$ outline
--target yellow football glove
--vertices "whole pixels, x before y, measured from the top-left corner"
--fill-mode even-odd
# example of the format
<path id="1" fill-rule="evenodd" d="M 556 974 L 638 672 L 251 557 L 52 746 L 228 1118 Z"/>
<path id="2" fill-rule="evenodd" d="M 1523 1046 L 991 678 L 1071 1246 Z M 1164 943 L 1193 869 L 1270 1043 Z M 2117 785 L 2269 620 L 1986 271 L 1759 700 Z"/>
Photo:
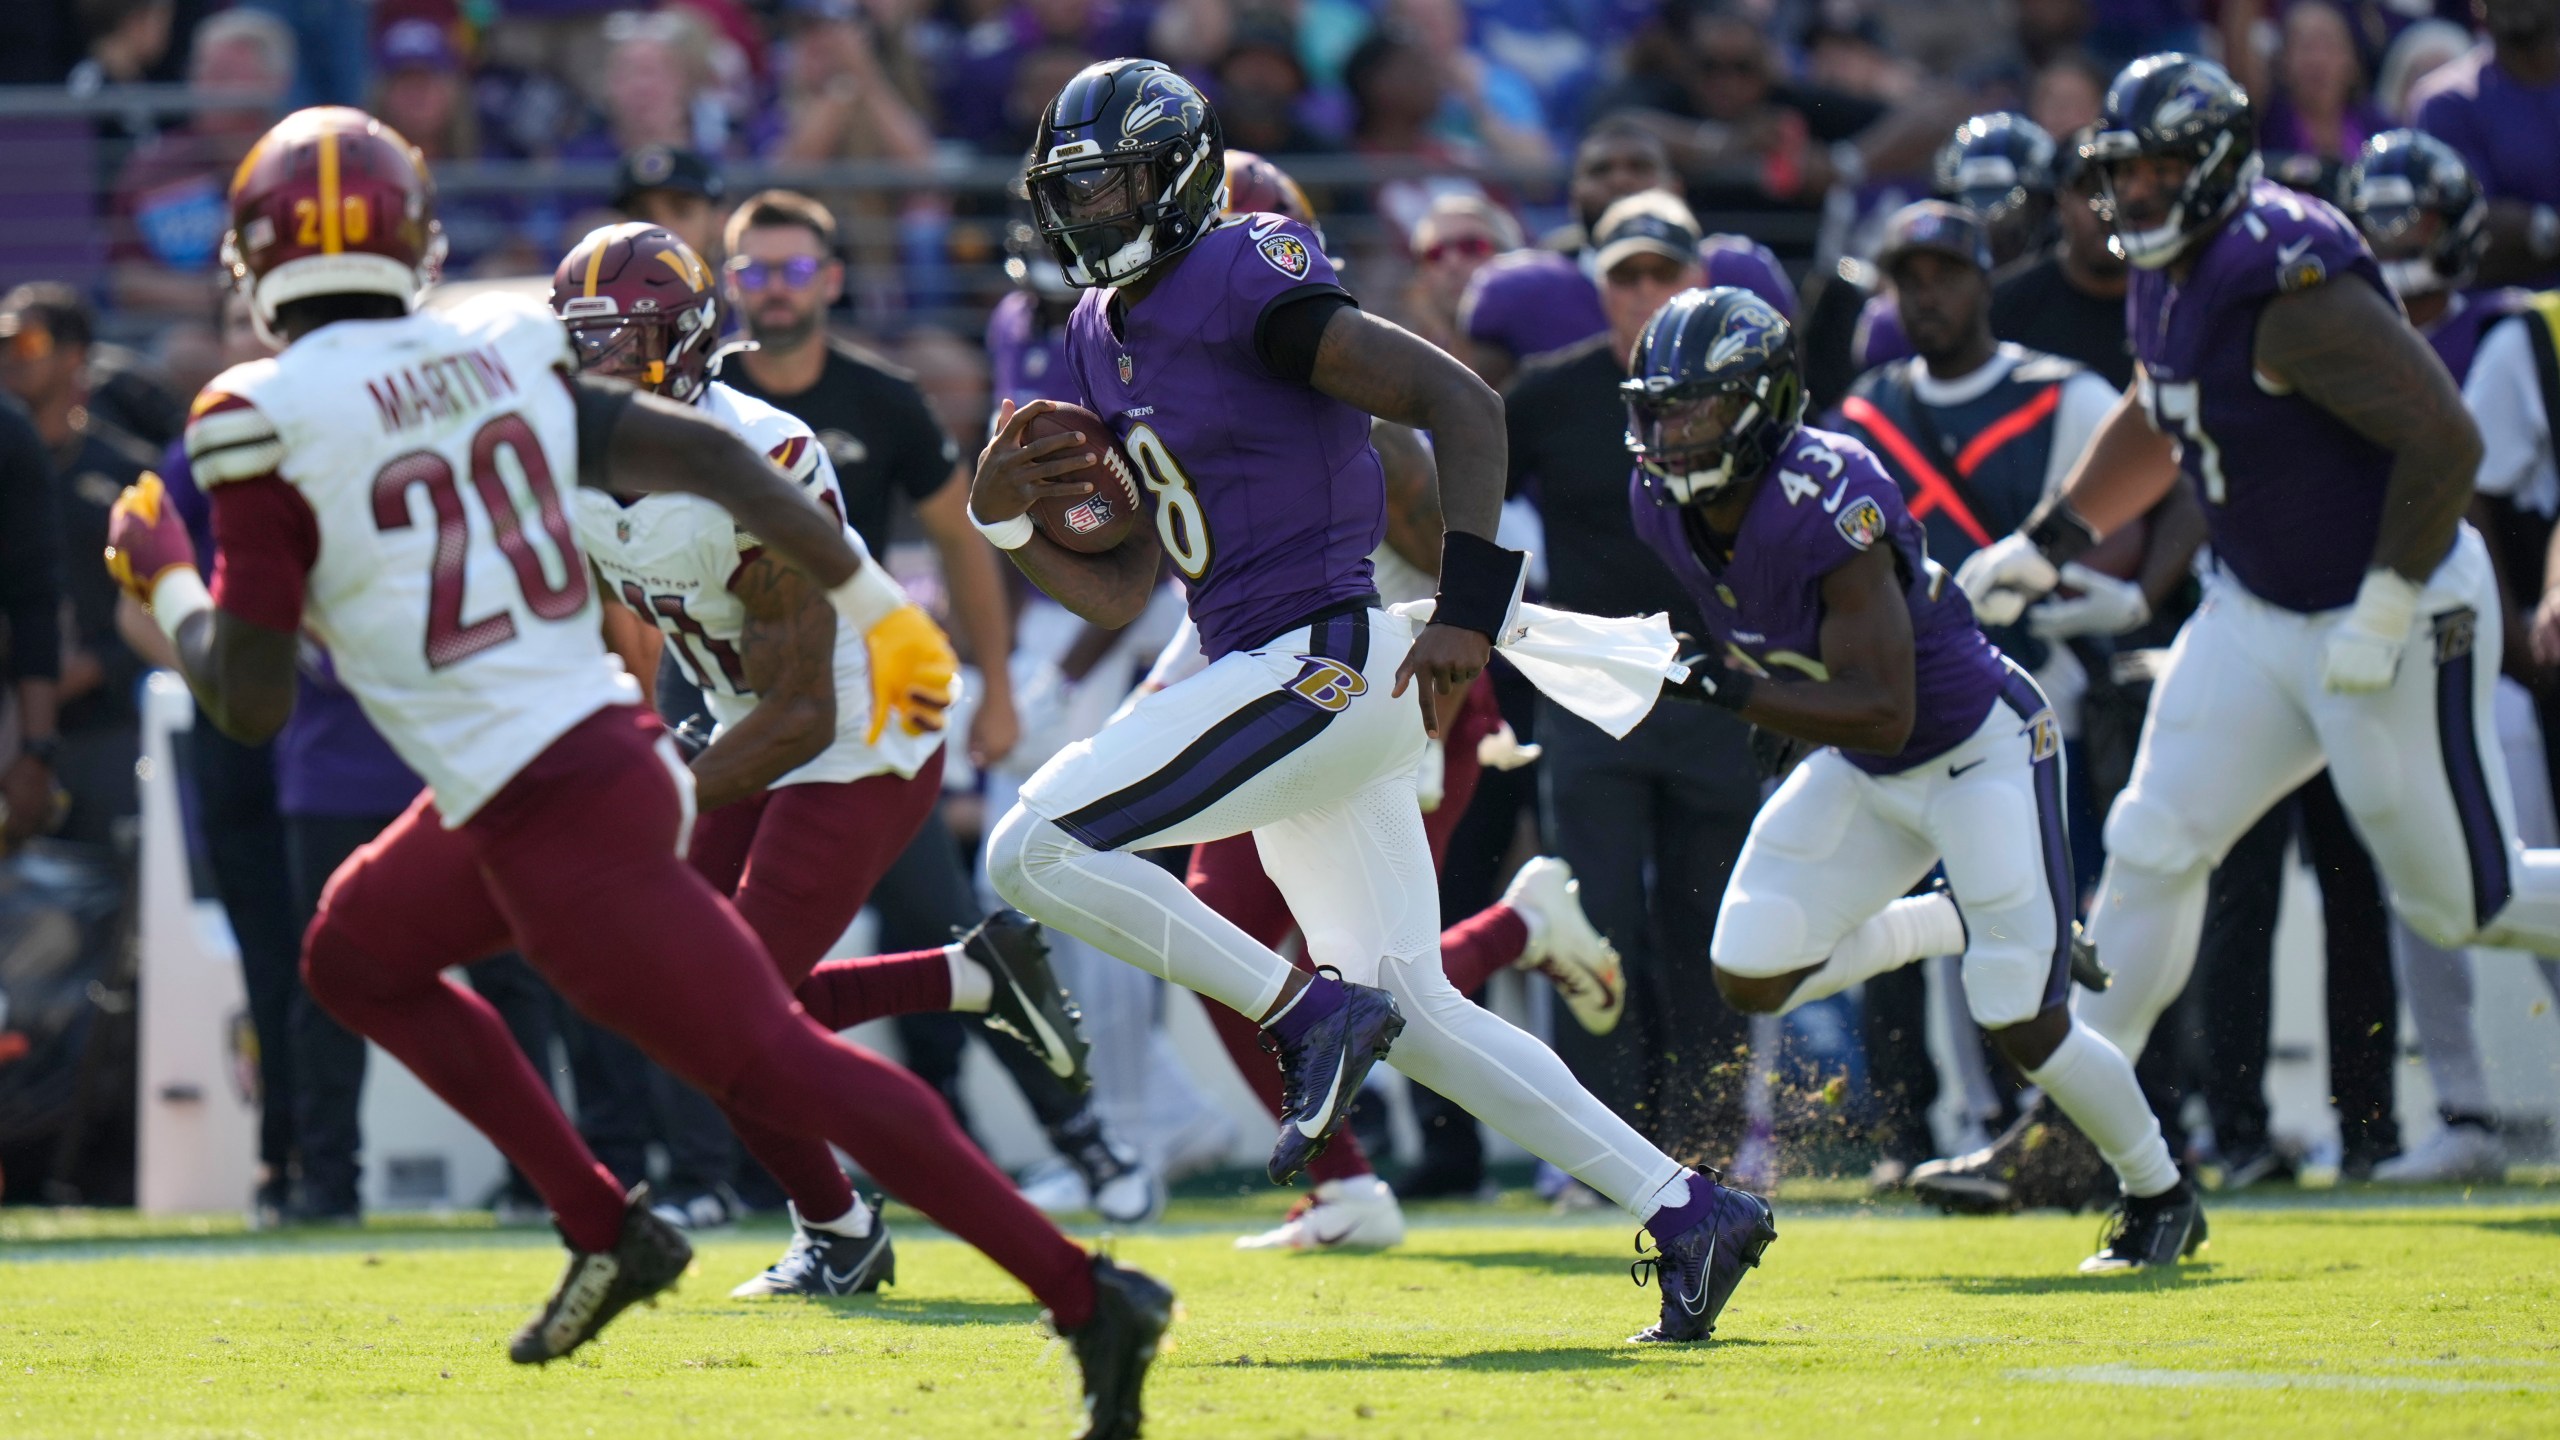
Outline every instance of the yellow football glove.
<path id="1" fill-rule="evenodd" d="M 197 564 L 192 542 L 180 517 L 169 503 L 164 484 L 156 474 L 146 471 L 138 482 L 125 488 L 111 508 L 104 563 L 121 588 L 148 610 L 158 581 L 172 568 Z"/>
<path id="2" fill-rule="evenodd" d="M 919 607 L 910 603 L 892 610 L 865 634 L 872 694 L 871 722 L 865 743 L 877 743 L 894 712 L 906 734 L 917 735 L 941 731 L 954 696 L 958 660 L 943 629 Z"/>

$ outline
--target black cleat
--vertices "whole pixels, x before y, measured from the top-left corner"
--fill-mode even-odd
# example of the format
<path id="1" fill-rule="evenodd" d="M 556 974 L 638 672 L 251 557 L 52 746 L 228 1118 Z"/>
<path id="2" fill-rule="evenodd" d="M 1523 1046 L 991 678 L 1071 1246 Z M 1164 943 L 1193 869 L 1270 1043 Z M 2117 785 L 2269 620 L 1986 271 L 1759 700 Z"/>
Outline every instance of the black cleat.
<path id="1" fill-rule="evenodd" d="M 2068 965 L 2072 982 L 2093 992 L 2103 992 L 2110 988 L 2113 980 L 2112 972 L 2099 963 L 2095 947 L 2088 937 L 2084 926 L 2075 920 L 2072 924 Z"/>
<path id="2" fill-rule="evenodd" d="M 968 955 L 988 970 L 994 982 L 985 1024 L 1017 1039 L 1074 1094 L 1088 1093 L 1092 1080 L 1085 1061 L 1090 1048 L 1081 1030 L 1081 1010 L 1053 974 L 1039 923 L 1020 913 L 1006 908 L 996 912 L 959 939 Z"/>
<path id="3" fill-rule="evenodd" d="M 1267 1169 L 1274 1185 L 1288 1186 L 1325 1149 L 1359 1095 L 1366 1076 L 1376 1061 L 1386 1056 L 1405 1024 L 1390 993 L 1381 988 L 1341 981 L 1338 973 L 1327 968 L 1318 972 L 1342 984 L 1346 992 L 1342 1008 L 1290 1046 L 1266 1029 L 1260 1043 L 1280 1057 L 1284 1088 L 1280 1131 Z"/>
<path id="4" fill-rule="evenodd" d="M 541 1364 L 566 1356 L 600 1333 L 611 1320 L 634 1302 L 648 1301 L 674 1286 L 692 1260 L 692 1250 L 683 1233 L 651 1213 L 647 1185 L 635 1186 L 627 1198 L 622 1234 L 610 1252 L 574 1251 L 561 1281 L 539 1313 L 511 1339 L 509 1358 L 520 1364 Z"/>
<path id="5" fill-rule="evenodd" d="M 1638 1259 L 1630 1268 L 1631 1276 L 1641 1288 L 1650 1274 L 1660 1279 L 1661 1305 L 1659 1321 L 1631 1338 L 1631 1343 L 1685 1343 L 1712 1339 L 1717 1319 L 1747 1270 L 1754 1268 L 1777 1235 L 1771 1209 L 1761 1197 L 1720 1184 L 1708 1217 L 1684 1234 L 1658 1244 L 1658 1254 Z"/>
<path id="6" fill-rule="evenodd" d="M 1090 1261 L 1096 1292 L 1094 1311 L 1085 1324 L 1072 1332 L 1061 1332 L 1074 1351 L 1082 1373 L 1083 1402 L 1087 1423 L 1078 1440 L 1127 1440 L 1140 1434 L 1143 1419 L 1141 1398 L 1145 1378 L 1173 1318 L 1174 1295 L 1170 1289 L 1152 1277 L 1097 1255 Z"/>
<path id="7" fill-rule="evenodd" d="M 868 1210 L 869 1228 L 857 1237 L 811 1226 L 799 1218 L 795 1204 L 792 1211 L 796 1230 L 786 1253 L 767 1270 L 731 1290 L 732 1299 L 792 1294 L 834 1298 L 869 1293 L 895 1282 L 895 1250 L 884 1219 L 874 1210 Z"/>
<path id="8" fill-rule="evenodd" d="M 2082 1274 L 2112 1274 L 2170 1265 L 2199 1251 L 2207 1241 L 2207 1229 L 2199 1198 L 2191 1185 L 2184 1179 L 2157 1197 L 2126 1197 L 2110 1217 L 2100 1250 L 2078 1265 Z"/>
<path id="9" fill-rule="evenodd" d="M 2107 1203 L 2115 1193 L 2114 1174 L 2092 1142 L 2048 1098 L 2038 1097 L 1992 1145 L 1962 1156 L 1930 1161 L 1911 1170 L 1907 1184 L 1914 1196 L 1948 1213 L 2003 1214 L 2041 1207 L 2076 1212 Z"/>

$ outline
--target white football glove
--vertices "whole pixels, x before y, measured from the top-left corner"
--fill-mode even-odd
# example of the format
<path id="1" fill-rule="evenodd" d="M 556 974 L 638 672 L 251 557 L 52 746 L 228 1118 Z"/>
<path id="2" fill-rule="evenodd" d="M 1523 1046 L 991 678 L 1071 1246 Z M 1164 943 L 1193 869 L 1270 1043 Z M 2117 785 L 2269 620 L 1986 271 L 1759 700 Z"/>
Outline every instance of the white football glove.
<path id="1" fill-rule="evenodd" d="M 2403 648 L 2412 630 L 2422 592 L 2420 587 L 2390 569 L 2378 568 L 2367 572 L 2354 604 L 2329 635 L 2323 657 L 2323 684 L 2329 692 L 2350 694 L 2375 693 L 2391 687 Z"/>
<path id="2" fill-rule="evenodd" d="M 2074 561 L 2059 568 L 2060 581 L 2082 592 L 2075 598 L 2048 598 L 2025 612 L 2029 633 L 2046 640 L 2062 640 L 2082 636 L 2118 636 L 2139 627 L 2151 617 L 2148 602 L 2138 583 L 2116 579 Z"/>
<path id="3" fill-rule="evenodd" d="M 1956 581 L 1971 603 L 1977 618 L 1985 625 L 1997 627 L 2015 623 L 2027 605 L 2051 592 L 2061 580 L 2058 570 L 2023 532 L 2013 532 L 1967 558 L 1957 570 Z"/>

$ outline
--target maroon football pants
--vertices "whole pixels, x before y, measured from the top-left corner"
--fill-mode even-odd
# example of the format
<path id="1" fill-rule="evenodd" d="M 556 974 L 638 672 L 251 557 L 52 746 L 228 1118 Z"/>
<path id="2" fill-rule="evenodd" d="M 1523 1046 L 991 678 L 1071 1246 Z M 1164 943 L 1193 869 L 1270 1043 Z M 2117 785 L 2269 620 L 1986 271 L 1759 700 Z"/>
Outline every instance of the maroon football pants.
<path id="1" fill-rule="evenodd" d="M 498 1146 L 537 1186 L 577 1249 L 608 1250 L 619 1238 L 623 1200 L 492 1008 L 441 972 L 512 946 L 572 1005 L 741 1117 L 777 1131 L 812 1133 L 843 1148 L 896 1195 L 1004 1266 L 1072 1328 L 1090 1314 L 1093 1292 L 1085 1254 L 1028 1204 L 962 1134 L 937 1094 L 903 1070 L 824 1031 L 800 1010 L 752 930 L 675 848 L 684 810 L 672 749 L 659 745 L 656 718 L 634 707 L 607 707 L 561 736 L 461 827 L 446 829 L 428 794 L 337 871 L 306 935 L 302 968 L 312 995 L 341 1022 L 377 1041 Z"/>
<path id="2" fill-rule="evenodd" d="M 1265 871 L 1250 833 L 1195 846 L 1187 876 L 1187 885 L 1208 907 L 1275 951 L 1296 926 L 1285 900 Z M 1476 746 L 1502 724 L 1489 682 L 1480 675 L 1448 729 L 1442 802 L 1423 818 L 1436 873 L 1451 835 L 1470 802 L 1481 773 Z M 1473 997 L 1491 975 L 1517 961 L 1527 948 L 1527 925 L 1515 911 L 1499 903 L 1442 932 L 1442 961 L 1449 980 L 1462 993 Z M 1261 1028 L 1226 1005 L 1204 1000 L 1204 1007 L 1239 1073 L 1276 1118 L 1282 1111 L 1282 1078 L 1274 1058 L 1261 1048 Z M 1353 1131 L 1346 1126 L 1307 1169 L 1316 1183 L 1372 1174 L 1374 1168 Z"/>

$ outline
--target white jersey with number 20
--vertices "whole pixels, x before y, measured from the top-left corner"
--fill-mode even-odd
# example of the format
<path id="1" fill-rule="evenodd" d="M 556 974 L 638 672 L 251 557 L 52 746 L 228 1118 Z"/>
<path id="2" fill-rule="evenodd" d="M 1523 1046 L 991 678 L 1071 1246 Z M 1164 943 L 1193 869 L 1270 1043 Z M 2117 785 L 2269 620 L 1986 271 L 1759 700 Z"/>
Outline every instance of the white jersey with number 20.
<path id="1" fill-rule="evenodd" d="M 574 405 L 561 377 L 575 365 L 564 327 L 546 307 L 521 297 L 489 295 L 440 312 L 327 325 L 274 358 L 236 366 L 213 381 L 196 402 L 186 441 L 198 483 L 206 488 L 276 476 L 294 486 L 316 518 L 320 544 L 306 591 L 304 622 L 329 648 L 338 674 L 398 754 L 430 784 L 445 824 L 458 826 L 563 733 L 606 705 L 637 702 L 638 687 L 604 651 L 593 584 L 574 537 L 568 505 L 578 475 Z"/>

